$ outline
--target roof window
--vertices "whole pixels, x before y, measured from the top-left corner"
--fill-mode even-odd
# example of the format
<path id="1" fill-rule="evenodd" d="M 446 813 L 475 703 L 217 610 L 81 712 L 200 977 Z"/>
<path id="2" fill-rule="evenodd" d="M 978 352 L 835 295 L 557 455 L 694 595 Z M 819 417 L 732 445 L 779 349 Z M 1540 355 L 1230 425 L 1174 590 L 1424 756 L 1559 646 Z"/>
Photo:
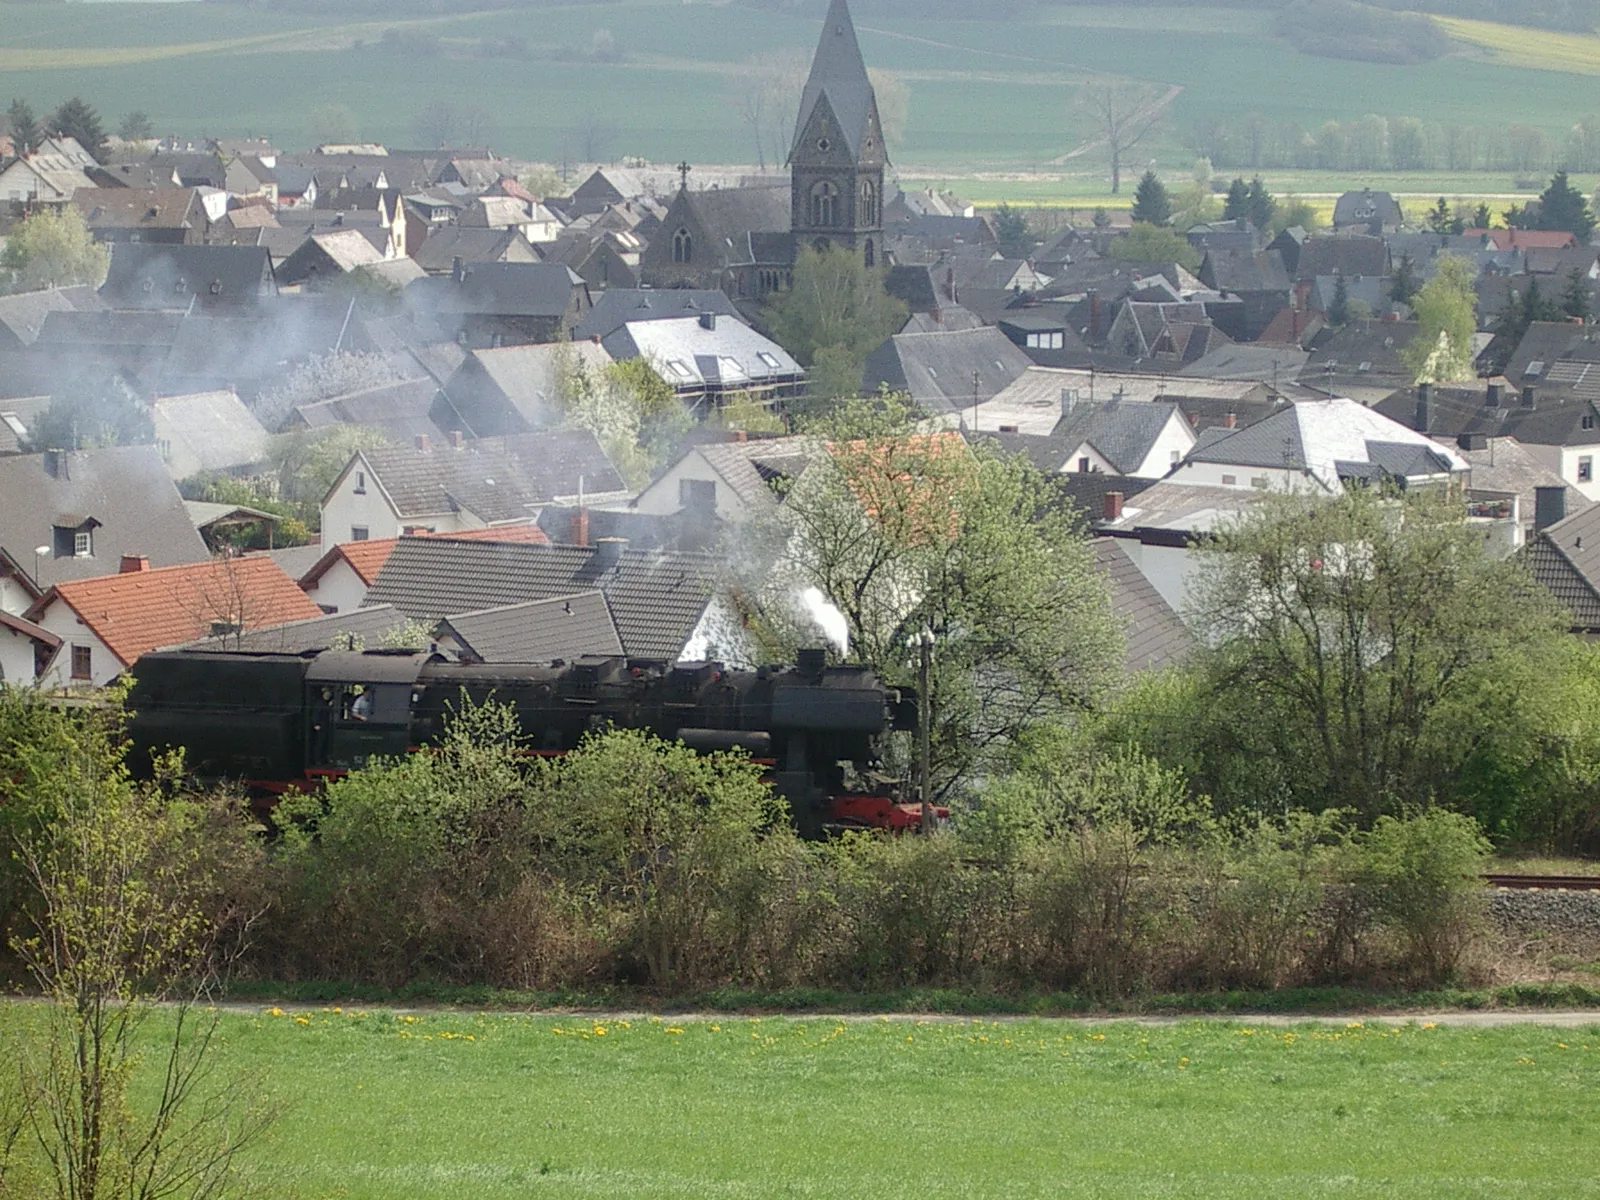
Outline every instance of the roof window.
<path id="1" fill-rule="evenodd" d="M 1544 372 L 1546 365 L 1543 360 L 1534 360 L 1529 363 L 1524 374 L 1529 377 L 1535 377 L 1540 375 Z"/>

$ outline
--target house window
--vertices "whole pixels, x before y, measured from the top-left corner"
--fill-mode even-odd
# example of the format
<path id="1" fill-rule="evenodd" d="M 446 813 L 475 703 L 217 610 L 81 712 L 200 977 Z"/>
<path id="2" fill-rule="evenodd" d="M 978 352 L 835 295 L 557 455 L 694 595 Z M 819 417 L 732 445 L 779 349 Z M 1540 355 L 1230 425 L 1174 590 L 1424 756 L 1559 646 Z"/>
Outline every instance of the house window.
<path id="1" fill-rule="evenodd" d="M 92 647 L 74 644 L 71 648 L 71 679 L 76 680 L 92 680 Z"/>
<path id="2" fill-rule="evenodd" d="M 862 180 L 860 190 L 860 211 L 858 215 L 858 224 L 867 227 L 875 226 L 878 221 L 878 198 L 874 183 L 870 180 Z"/>
<path id="3" fill-rule="evenodd" d="M 710 513 L 715 511 L 716 501 L 716 481 L 691 479 L 679 480 L 679 500 L 681 508 L 693 512 Z"/>
<path id="4" fill-rule="evenodd" d="M 1581 428 L 1585 430 L 1591 430 L 1595 428 L 1595 418 L 1593 414 L 1588 414 L 1581 417 Z"/>
<path id="5" fill-rule="evenodd" d="M 1221 483 L 1225 486 L 1232 486 L 1237 484 L 1237 479 L 1236 475 L 1228 474 L 1221 475 Z"/>
<path id="6" fill-rule="evenodd" d="M 1587 482 L 1593 480 L 1593 458 L 1589 456 L 1583 456 L 1578 459 L 1577 466 L 1577 479 L 1581 482 Z"/>
<path id="7" fill-rule="evenodd" d="M 675 263 L 689 263 L 692 258 L 692 237 L 687 229 L 681 228 L 672 235 L 672 258 Z"/>
<path id="8" fill-rule="evenodd" d="M 91 557 L 93 552 L 92 541 L 92 531 L 82 530 L 74 533 L 73 548 L 73 557 Z"/>
<path id="9" fill-rule="evenodd" d="M 810 224 L 819 227 L 830 227 L 835 224 L 836 208 L 838 195 L 837 188 L 830 182 L 824 181 L 813 185 L 810 194 Z"/>
<path id="10" fill-rule="evenodd" d="M 358 471 L 356 474 L 356 480 L 353 494 L 362 495 L 366 494 L 366 484 L 364 472 Z"/>
<path id="11" fill-rule="evenodd" d="M 1251 478 L 1251 486 L 1256 489 L 1261 490 L 1266 490 L 1269 486 L 1269 479 L 1265 476 L 1255 476 Z"/>
<path id="12" fill-rule="evenodd" d="M 364 526 L 351 526 L 351 541 L 364 541 L 369 539 L 369 528 Z"/>
<path id="13" fill-rule="evenodd" d="M 1171 465 L 1177 465 L 1181 460 L 1181 451 L 1177 450 L 1173 450 L 1169 452 L 1169 460 Z"/>
<path id="14" fill-rule="evenodd" d="M 1081 473 L 1088 473 L 1091 469 L 1091 459 L 1087 456 L 1081 456 L 1078 461 L 1078 471 Z"/>

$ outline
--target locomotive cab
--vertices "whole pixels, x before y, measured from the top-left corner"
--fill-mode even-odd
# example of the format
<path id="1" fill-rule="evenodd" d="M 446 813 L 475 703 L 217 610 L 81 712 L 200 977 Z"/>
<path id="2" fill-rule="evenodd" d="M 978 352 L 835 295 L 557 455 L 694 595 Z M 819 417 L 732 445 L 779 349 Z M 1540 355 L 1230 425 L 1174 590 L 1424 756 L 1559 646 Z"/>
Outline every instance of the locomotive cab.
<path id="1" fill-rule="evenodd" d="M 364 766 L 373 758 L 403 756 L 414 744 L 412 733 L 412 708 L 420 699 L 418 676 L 431 657 L 426 653 L 410 651 L 329 652 L 320 653 L 306 673 L 307 750 L 306 759 L 308 774 L 333 774 Z"/>

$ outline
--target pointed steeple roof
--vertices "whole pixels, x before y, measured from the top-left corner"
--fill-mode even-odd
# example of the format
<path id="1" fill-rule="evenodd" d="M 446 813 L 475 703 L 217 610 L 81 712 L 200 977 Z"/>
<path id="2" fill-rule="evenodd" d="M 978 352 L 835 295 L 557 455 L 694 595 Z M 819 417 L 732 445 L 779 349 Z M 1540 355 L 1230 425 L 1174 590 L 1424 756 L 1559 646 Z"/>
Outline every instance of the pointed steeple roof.
<path id="1" fill-rule="evenodd" d="M 875 99 L 846 0 L 831 0 L 818 46 L 802 96 L 791 153 L 792 157 L 819 101 L 825 96 L 854 156 L 859 156 L 862 140 L 875 107 Z"/>

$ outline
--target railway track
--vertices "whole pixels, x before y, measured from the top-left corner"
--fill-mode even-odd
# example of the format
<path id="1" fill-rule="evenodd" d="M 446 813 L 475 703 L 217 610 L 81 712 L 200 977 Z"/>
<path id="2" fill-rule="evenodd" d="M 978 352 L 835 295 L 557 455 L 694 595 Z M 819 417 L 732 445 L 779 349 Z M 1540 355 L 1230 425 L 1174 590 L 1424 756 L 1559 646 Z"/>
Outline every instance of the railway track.
<path id="1" fill-rule="evenodd" d="M 1489 873 L 1482 877 L 1490 887 L 1526 890 L 1555 890 L 1600 891 L 1600 876 L 1576 876 Z"/>

